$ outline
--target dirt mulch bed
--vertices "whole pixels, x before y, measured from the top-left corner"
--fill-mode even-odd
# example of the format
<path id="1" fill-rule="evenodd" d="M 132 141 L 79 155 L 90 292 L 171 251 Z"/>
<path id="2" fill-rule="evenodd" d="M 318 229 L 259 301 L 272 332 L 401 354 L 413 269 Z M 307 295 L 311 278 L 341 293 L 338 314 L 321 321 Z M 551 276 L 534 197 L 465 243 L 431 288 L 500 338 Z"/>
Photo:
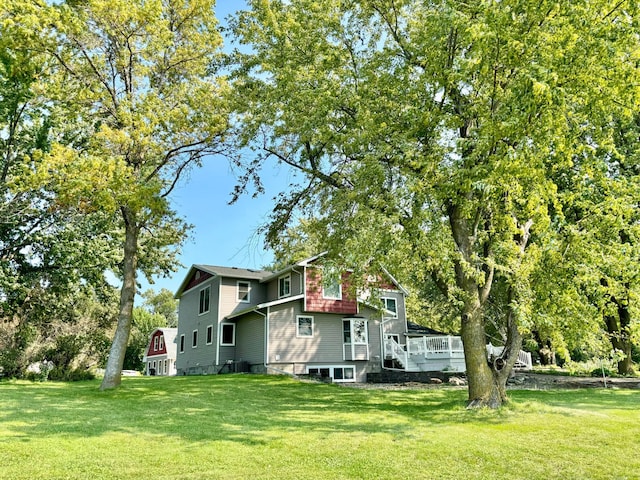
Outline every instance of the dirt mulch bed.
<path id="1" fill-rule="evenodd" d="M 604 378 L 567 376 L 524 372 L 516 372 L 507 385 L 508 389 L 536 389 L 540 390 L 559 389 L 596 388 L 605 388 Z M 347 387 L 365 389 L 398 390 L 435 389 L 444 387 L 451 388 L 466 388 L 466 386 L 456 386 L 446 383 L 425 383 L 413 382 L 395 383 L 345 383 L 340 385 Z M 606 388 L 617 388 L 640 389 L 640 378 L 612 378 L 606 377 Z"/>

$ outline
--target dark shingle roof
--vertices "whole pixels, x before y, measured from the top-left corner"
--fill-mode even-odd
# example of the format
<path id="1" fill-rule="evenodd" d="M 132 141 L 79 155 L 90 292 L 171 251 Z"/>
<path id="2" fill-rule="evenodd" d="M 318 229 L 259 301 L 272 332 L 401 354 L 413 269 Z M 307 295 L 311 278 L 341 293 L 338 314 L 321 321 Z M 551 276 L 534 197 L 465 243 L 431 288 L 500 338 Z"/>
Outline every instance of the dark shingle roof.
<path id="1" fill-rule="evenodd" d="M 447 335 L 446 333 L 442 332 L 417 324 L 413 322 L 407 321 L 407 333 L 411 335 L 411 334 L 418 335 Z"/>
<path id="2" fill-rule="evenodd" d="M 205 265 L 194 265 L 194 267 L 201 270 L 218 276 L 234 278 L 251 279 L 260 280 L 272 274 L 272 272 L 264 270 L 246 269 L 234 267 L 228 267 Z"/>

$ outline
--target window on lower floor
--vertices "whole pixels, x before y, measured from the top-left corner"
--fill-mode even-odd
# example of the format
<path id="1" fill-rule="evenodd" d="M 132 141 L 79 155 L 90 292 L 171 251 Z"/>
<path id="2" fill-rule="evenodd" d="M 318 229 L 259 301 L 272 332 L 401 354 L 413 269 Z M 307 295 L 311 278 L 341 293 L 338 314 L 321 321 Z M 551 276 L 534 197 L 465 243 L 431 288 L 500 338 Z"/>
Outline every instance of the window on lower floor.
<path id="1" fill-rule="evenodd" d="M 314 333 L 314 318 L 311 316 L 297 316 L 297 330 L 296 335 L 299 337 L 313 337 Z"/>
<path id="2" fill-rule="evenodd" d="M 347 319 L 343 320 L 343 342 L 346 344 L 368 344 L 367 323 L 366 319 L 354 318 L 352 319 Z"/>
<path id="3" fill-rule="evenodd" d="M 231 346 L 235 345 L 235 323 L 223 323 L 221 326 L 222 329 L 221 334 L 221 338 L 220 345 L 225 346 Z"/>
<path id="4" fill-rule="evenodd" d="M 206 331 L 206 343 L 207 345 L 212 344 L 213 334 L 213 327 L 212 325 L 208 325 Z"/>
<path id="5" fill-rule="evenodd" d="M 198 337 L 198 331 L 196 330 L 194 330 L 192 334 L 192 348 L 196 348 L 197 347 Z"/>
<path id="6" fill-rule="evenodd" d="M 180 336 L 180 346 L 179 351 L 180 353 L 184 353 L 185 343 L 185 335 L 183 334 L 181 335 Z"/>
<path id="7" fill-rule="evenodd" d="M 210 286 L 200 290 L 199 305 L 199 314 L 203 314 L 209 312 L 210 300 Z"/>
<path id="8" fill-rule="evenodd" d="M 324 366 L 322 367 L 308 367 L 307 371 L 309 375 L 314 375 L 323 378 L 331 378 L 335 382 L 355 382 L 355 366 Z"/>

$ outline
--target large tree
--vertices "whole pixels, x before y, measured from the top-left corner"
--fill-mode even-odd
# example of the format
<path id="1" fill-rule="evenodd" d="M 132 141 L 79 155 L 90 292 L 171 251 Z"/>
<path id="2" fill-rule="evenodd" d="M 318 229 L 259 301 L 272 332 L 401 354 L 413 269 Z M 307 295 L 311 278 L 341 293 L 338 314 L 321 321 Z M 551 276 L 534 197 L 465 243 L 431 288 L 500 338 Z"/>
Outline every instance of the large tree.
<path id="1" fill-rule="evenodd" d="M 252 51 L 238 55 L 242 65 L 236 79 L 244 145 L 252 145 L 260 153 L 246 168 L 255 172 L 269 156 L 296 169 L 301 180 L 297 187 L 278 199 L 268 240 L 277 242 L 278 233 L 296 217 L 297 208 L 322 214 L 335 252 L 340 251 L 348 265 L 374 265 L 399 251 L 421 260 L 419 268 L 436 283 L 458 311 L 469 382 L 469 406 L 497 406 L 506 400 L 505 383 L 521 345 L 519 325 L 528 320 L 531 302 L 530 276 L 548 242 L 549 225 L 560 208 L 553 173 L 571 168 L 574 157 L 591 144 L 606 149 L 611 143 L 610 114 L 628 115 L 637 102 L 638 12 L 632 2 L 585 1 L 568 4 L 519 0 L 477 2 L 386 0 L 352 1 L 305 1 L 255 0 L 236 19 L 234 32 Z M 500 328 L 506 341 L 503 355 L 488 362 L 485 348 L 489 319 L 486 306 L 491 298 L 501 302 Z"/>
<path id="2" fill-rule="evenodd" d="M 118 271 L 122 282 L 118 322 L 101 388 L 106 389 L 119 385 L 126 348 L 130 333 L 138 269 L 148 276 L 171 271 L 176 264 L 174 247 L 182 242 L 186 227 L 170 208 L 168 197 L 183 173 L 201 162 L 205 156 L 219 152 L 227 126 L 224 79 L 217 76 L 217 60 L 220 54 L 221 39 L 213 9 L 215 0 L 92 0 L 49 3 L 43 0 L 35 3 L 39 6 L 44 37 L 52 38 L 41 46 L 59 65 L 57 83 L 92 130 L 90 138 L 82 145 L 54 144 L 49 155 L 43 158 L 40 170 L 42 181 L 56 186 L 60 207 L 74 206 L 86 212 L 103 211 L 112 214 L 122 233 L 121 260 Z"/>
<path id="3" fill-rule="evenodd" d="M 103 271 L 114 267 L 117 235 L 104 235 L 111 225 L 110 217 L 98 211 L 87 214 L 76 208 L 60 209 L 54 187 L 35 180 L 40 160 L 50 149 L 54 141 L 75 145 L 86 139 L 86 124 L 67 108 L 67 102 L 58 95 L 50 96 L 56 89 L 49 89 L 54 80 L 56 64 L 41 48 L 46 39 L 38 36 L 41 9 L 32 1 L 13 0 L 0 2 L 0 288 L 1 362 L 7 375 L 20 375 L 25 366 L 39 353 L 32 343 L 48 331 L 55 338 L 53 324 L 68 326 L 75 321 L 70 305 L 82 303 L 87 297 L 109 294 Z"/>

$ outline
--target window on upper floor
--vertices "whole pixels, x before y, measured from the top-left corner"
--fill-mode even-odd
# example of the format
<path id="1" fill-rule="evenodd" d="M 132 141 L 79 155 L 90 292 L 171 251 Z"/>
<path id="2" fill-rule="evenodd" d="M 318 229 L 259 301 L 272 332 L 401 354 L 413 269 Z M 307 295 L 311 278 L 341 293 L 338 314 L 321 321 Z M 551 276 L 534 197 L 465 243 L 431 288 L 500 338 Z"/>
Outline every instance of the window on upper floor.
<path id="1" fill-rule="evenodd" d="M 159 350 L 163 350 L 164 348 L 164 338 L 165 337 L 161 336 L 159 338 Z"/>
<path id="2" fill-rule="evenodd" d="M 311 316 L 297 316 L 297 330 L 296 337 L 313 337 L 314 333 L 314 318 Z"/>
<path id="3" fill-rule="evenodd" d="M 220 346 L 235 346 L 235 323 L 222 323 L 221 326 L 222 330 L 221 331 L 221 335 Z"/>
<path id="4" fill-rule="evenodd" d="M 384 313 L 386 313 L 391 312 L 391 316 L 392 318 L 396 318 L 398 317 L 397 306 L 397 300 L 394 298 L 386 297 L 382 297 L 384 298 L 381 298 L 384 307 L 387 312 Z"/>
<path id="5" fill-rule="evenodd" d="M 244 281 L 237 281 L 237 301 L 244 303 L 250 303 L 250 282 Z"/>
<path id="6" fill-rule="evenodd" d="M 153 349 L 154 351 L 158 351 L 159 349 L 159 338 L 157 335 L 155 338 L 154 336 Z"/>
<path id="7" fill-rule="evenodd" d="M 279 278 L 278 284 L 279 286 L 279 291 L 278 289 L 279 294 L 279 298 L 285 297 L 291 295 L 291 276 L 290 274 Z"/>
<path id="8" fill-rule="evenodd" d="M 339 271 L 329 269 L 325 269 L 323 272 L 323 298 L 330 299 L 342 299 L 342 293 L 341 276 Z"/>
<path id="9" fill-rule="evenodd" d="M 199 314 L 203 314 L 209 312 L 210 306 L 210 286 L 200 290 L 199 303 Z"/>

